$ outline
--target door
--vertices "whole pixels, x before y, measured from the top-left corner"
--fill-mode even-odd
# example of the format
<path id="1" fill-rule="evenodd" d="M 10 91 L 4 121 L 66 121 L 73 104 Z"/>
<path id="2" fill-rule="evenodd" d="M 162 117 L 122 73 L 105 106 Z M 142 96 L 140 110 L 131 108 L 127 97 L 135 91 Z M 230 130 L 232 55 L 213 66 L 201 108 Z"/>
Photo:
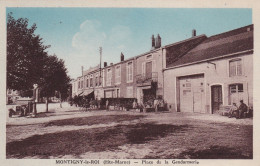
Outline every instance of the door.
<path id="1" fill-rule="evenodd" d="M 202 110 L 202 97 L 203 93 L 199 92 L 194 92 L 193 95 L 193 108 L 194 112 L 198 113 L 202 112 L 203 108 Z"/>
<path id="2" fill-rule="evenodd" d="M 179 101 L 180 107 L 179 107 L 181 112 L 189 112 L 204 113 L 205 103 L 204 84 L 204 75 L 200 74 L 202 75 L 196 75 L 183 77 L 179 78 L 179 85 L 178 85 L 180 90 L 179 93 Z"/>
<path id="3" fill-rule="evenodd" d="M 193 94 L 192 90 L 191 83 L 190 79 L 183 79 L 181 80 L 180 81 L 180 111 L 183 112 L 193 112 Z"/>
<path id="4" fill-rule="evenodd" d="M 120 93 L 119 89 L 115 90 L 117 91 L 117 93 L 116 97 L 119 98 L 120 97 Z"/>
<path id="5" fill-rule="evenodd" d="M 221 105 L 223 104 L 222 97 L 222 86 L 220 85 L 215 85 L 217 86 L 212 86 L 211 89 L 212 97 L 211 95 L 212 107 L 212 113 L 216 113 L 220 108 L 220 104 Z"/>
<path id="6" fill-rule="evenodd" d="M 145 70 L 146 68 L 145 73 L 146 78 L 152 78 L 152 62 L 147 62 L 146 65 L 146 67 Z"/>

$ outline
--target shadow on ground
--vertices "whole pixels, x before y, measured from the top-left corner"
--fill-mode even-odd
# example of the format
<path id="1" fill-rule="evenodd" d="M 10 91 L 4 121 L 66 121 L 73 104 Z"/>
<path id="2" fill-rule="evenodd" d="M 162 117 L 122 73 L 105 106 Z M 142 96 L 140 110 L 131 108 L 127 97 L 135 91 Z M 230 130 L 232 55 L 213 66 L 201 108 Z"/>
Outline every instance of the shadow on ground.
<path id="1" fill-rule="evenodd" d="M 251 154 L 247 156 L 241 153 L 241 150 L 236 149 L 228 147 L 220 146 L 211 146 L 211 147 L 204 150 L 199 150 L 197 151 L 193 149 L 190 149 L 181 153 L 178 157 L 180 159 L 218 159 L 253 159 L 253 158 L 252 154 Z"/>
<path id="2" fill-rule="evenodd" d="M 72 125 L 77 126 L 88 125 L 101 124 L 105 124 L 114 122 L 116 123 L 124 121 L 129 121 L 139 119 L 145 117 L 144 115 L 103 115 L 101 116 L 94 116 L 78 118 L 79 117 L 75 118 L 65 119 L 61 120 L 57 120 L 49 122 L 44 125 L 45 127 L 52 126 L 61 126 Z"/>
<path id="3" fill-rule="evenodd" d="M 179 125 L 181 126 L 163 124 L 145 123 L 130 125 L 121 125 L 113 127 L 103 128 L 90 129 L 86 129 L 71 131 L 66 131 L 57 133 L 53 133 L 41 135 L 35 135 L 20 141 L 16 141 L 7 143 L 6 148 L 7 158 L 20 158 L 37 156 L 37 158 L 61 157 L 65 155 L 69 155 L 78 156 L 86 152 L 98 152 L 110 150 L 111 151 L 118 149 L 118 147 L 127 144 L 141 144 L 146 142 L 164 137 L 171 133 L 183 132 L 190 126 L 184 125 Z"/>

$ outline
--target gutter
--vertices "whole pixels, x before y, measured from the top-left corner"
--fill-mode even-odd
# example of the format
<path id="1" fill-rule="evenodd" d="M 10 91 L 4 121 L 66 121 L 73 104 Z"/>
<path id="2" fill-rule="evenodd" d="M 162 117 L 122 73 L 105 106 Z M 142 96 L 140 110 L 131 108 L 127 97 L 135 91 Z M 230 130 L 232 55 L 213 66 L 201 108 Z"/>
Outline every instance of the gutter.
<path id="1" fill-rule="evenodd" d="M 250 53 L 252 52 L 253 54 L 253 49 L 248 50 L 235 53 L 225 55 L 213 58 L 211 58 L 199 61 L 188 63 L 184 64 L 171 67 L 163 69 L 163 72 L 167 70 L 178 68 L 191 65 L 197 64 L 210 61 L 219 59 L 228 57 L 241 54 Z"/>

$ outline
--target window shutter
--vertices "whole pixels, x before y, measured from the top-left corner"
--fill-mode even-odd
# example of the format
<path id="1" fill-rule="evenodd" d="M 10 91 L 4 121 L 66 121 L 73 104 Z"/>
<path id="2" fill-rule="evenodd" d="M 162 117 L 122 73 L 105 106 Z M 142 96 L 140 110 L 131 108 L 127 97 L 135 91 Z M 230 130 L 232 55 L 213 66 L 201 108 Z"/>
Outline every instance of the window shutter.
<path id="1" fill-rule="evenodd" d="M 242 67 L 241 60 L 237 61 L 237 75 L 242 75 Z"/>
<path id="2" fill-rule="evenodd" d="M 231 77 L 236 75 L 236 70 L 235 61 L 231 61 L 230 64 L 230 75 Z"/>
<path id="3" fill-rule="evenodd" d="M 142 65 L 142 76 L 145 76 L 145 62 L 143 62 Z"/>
<path id="4" fill-rule="evenodd" d="M 157 71 L 156 70 L 155 71 L 156 67 L 155 61 L 152 61 L 152 72 L 153 72 Z"/>

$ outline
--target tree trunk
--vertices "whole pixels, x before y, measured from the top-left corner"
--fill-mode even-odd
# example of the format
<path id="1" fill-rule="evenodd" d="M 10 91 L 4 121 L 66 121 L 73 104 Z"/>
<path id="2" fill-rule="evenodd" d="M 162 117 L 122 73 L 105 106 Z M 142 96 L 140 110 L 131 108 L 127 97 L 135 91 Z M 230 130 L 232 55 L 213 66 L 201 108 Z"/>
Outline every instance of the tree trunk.
<path id="1" fill-rule="evenodd" d="M 36 102 L 33 102 L 33 113 L 36 117 L 37 111 Z"/>
<path id="2" fill-rule="evenodd" d="M 48 112 L 48 97 L 46 97 L 46 102 L 45 100 L 46 106 L 46 112 Z"/>
<path id="3" fill-rule="evenodd" d="M 60 104 L 60 108 L 62 108 L 62 101 L 61 96 L 61 92 L 59 92 Z"/>

